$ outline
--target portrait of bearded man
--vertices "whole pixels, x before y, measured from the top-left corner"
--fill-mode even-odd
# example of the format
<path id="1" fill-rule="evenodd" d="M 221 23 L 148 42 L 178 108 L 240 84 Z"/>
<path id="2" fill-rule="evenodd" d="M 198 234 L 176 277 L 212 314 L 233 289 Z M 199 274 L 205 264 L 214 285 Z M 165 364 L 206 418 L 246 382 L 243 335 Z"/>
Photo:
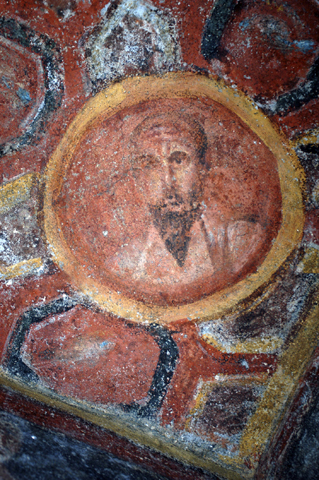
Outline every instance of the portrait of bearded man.
<path id="1" fill-rule="evenodd" d="M 106 262 L 121 275 L 129 277 L 137 282 L 150 282 L 157 290 L 157 294 L 169 302 L 169 291 L 175 289 L 182 290 L 195 283 L 200 292 L 202 279 L 210 278 L 210 288 L 217 290 L 228 284 L 238 277 L 262 246 L 265 239 L 265 228 L 254 218 L 237 218 L 226 221 L 205 205 L 205 192 L 210 189 L 214 189 L 214 185 L 209 183 L 209 172 L 211 167 L 206 159 L 208 143 L 204 129 L 198 121 L 190 116 L 169 112 L 146 117 L 132 132 L 128 144 L 130 159 L 130 172 L 137 194 L 143 196 L 147 205 L 148 231 L 143 233 L 143 238 L 134 238 Z"/>

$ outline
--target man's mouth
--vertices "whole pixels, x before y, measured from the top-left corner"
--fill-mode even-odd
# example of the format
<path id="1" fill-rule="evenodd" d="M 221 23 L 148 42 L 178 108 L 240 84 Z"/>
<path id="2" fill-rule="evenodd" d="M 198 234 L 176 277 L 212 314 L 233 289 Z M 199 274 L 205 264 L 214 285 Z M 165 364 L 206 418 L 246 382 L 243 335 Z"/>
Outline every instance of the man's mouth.
<path id="1" fill-rule="evenodd" d="M 174 212 L 180 212 L 185 211 L 186 207 L 185 209 L 186 206 L 184 202 L 173 201 L 169 201 L 159 205 L 156 207 L 164 213 L 169 211 Z"/>
<path id="2" fill-rule="evenodd" d="M 155 209 L 162 212 L 164 214 L 170 212 L 182 213 L 191 212 L 199 209 L 200 204 L 197 200 L 191 201 L 186 201 L 179 197 L 173 196 L 175 197 L 167 197 L 161 201 L 155 204 L 150 206 L 151 210 Z"/>

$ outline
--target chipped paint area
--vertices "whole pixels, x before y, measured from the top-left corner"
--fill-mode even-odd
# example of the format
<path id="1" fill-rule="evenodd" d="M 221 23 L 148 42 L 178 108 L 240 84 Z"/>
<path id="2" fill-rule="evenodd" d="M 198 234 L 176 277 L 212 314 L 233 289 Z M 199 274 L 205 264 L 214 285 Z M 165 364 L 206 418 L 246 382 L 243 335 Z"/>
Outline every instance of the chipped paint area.
<path id="1" fill-rule="evenodd" d="M 176 25 L 173 18 L 150 3 L 138 0 L 125 0 L 109 13 L 107 6 L 102 9 L 103 20 L 85 44 L 85 54 L 89 69 L 90 77 L 94 85 L 105 84 L 116 78 L 122 77 L 126 74 L 134 74 L 138 72 L 159 72 L 172 70 L 180 67 L 181 59 L 178 44 Z"/>
<path id="2" fill-rule="evenodd" d="M 311 0 L 271 0 L 257 2 L 228 0 L 115 0 L 108 3 L 78 0 L 0 1 L 0 110 L 3 120 L 0 129 L 0 407 L 104 449 L 112 449 L 119 457 L 146 464 L 162 478 L 192 480 L 222 479 L 291 480 L 296 473 L 294 454 L 289 453 L 308 411 L 313 415 L 318 387 L 319 162 L 318 129 L 319 107 L 319 2 Z M 0 477 L 14 476 L 23 441 L 8 416 L 0 416 L 2 463 L 0 457 Z"/>

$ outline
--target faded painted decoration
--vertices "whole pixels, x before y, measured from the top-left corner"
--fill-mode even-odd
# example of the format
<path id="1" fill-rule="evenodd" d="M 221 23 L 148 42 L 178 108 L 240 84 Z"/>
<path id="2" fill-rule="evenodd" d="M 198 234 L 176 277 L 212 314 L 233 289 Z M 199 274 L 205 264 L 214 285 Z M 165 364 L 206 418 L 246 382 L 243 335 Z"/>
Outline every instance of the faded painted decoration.
<path id="1" fill-rule="evenodd" d="M 124 442 L 147 455 L 150 451 L 159 473 L 172 478 L 190 478 L 195 468 L 199 478 L 278 478 L 266 466 L 284 451 L 290 440 L 283 436 L 291 411 L 301 411 L 302 386 L 316 369 L 318 336 L 318 270 L 319 260 L 318 185 L 318 47 L 317 3 L 310 1 L 235 2 L 226 0 L 192 2 L 125 0 L 105 4 L 76 2 L 28 2 L 29 13 L 24 14 L 22 2 L 4 7 L 0 27 L 1 154 L 0 219 L 0 334 L 1 370 L 0 406 L 11 412 L 33 410 L 33 420 L 49 407 L 59 414 L 64 431 L 76 437 L 72 416 L 87 430 L 87 443 L 100 434 L 104 448 Z M 155 458 L 185 463 L 184 473 L 162 465 Z"/>
<path id="2" fill-rule="evenodd" d="M 88 262 L 88 272 L 100 282 L 144 302 L 167 305 L 191 303 L 217 291 L 239 279 L 262 262 L 278 232 L 281 219 L 281 204 L 279 179 L 275 160 L 260 142 L 256 150 L 257 137 L 250 135 L 239 121 L 233 127 L 235 136 L 245 138 L 241 143 L 231 145 L 228 133 L 230 120 L 217 104 L 203 105 L 190 101 L 169 99 L 149 102 L 125 109 L 86 135 L 74 152 L 65 182 L 55 202 L 63 233 L 68 236 L 66 240 L 81 264 Z M 92 225 L 89 213 L 94 207 L 101 223 Z M 85 260 L 88 252 L 92 260 Z M 225 144 L 226 152 L 219 146 Z"/>
<path id="3" fill-rule="evenodd" d="M 301 235 L 303 218 L 300 190 L 294 179 L 300 175 L 300 166 L 284 148 L 279 147 L 275 131 L 263 115 L 257 120 L 263 123 L 257 126 L 254 109 L 243 98 L 238 102 L 231 92 L 209 81 L 196 76 L 172 74 L 162 78 L 128 80 L 94 98 L 74 121 L 48 166 L 45 200 L 45 228 L 55 258 L 86 294 L 115 313 L 141 321 L 162 319 L 172 321 L 190 315 L 194 318 L 204 317 L 223 307 L 223 298 L 212 294 L 225 290 L 233 292 L 234 302 L 248 295 L 248 289 L 258 288 L 287 256 Z M 240 119 L 249 114 L 262 139 Z M 100 222 L 91 221 L 90 213 L 95 208 Z M 266 257 L 265 272 L 255 273 Z M 284 166 L 276 159 L 280 154 L 288 161 Z M 233 98 L 233 112 L 224 106 Z M 72 140 L 81 134 L 79 145 Z M 292 203 L 294 207 L 293 217 L 289 211 Z M 96 122 L 98 128 L 92 128 L 92 119 Z M 197 93 L 197 101 L 189 98 Z M 281 188 L 285 195 L 283 206 Z"/>
<path id="4" fill-rule="evenodd" d="M 137 0 L 128 0 L 120 3 L 114 10 L 110 2 L 101 11 L 103 18 L 102 22 L 96 27 L 85 43 L 85 54 L 87 61 L 89 76 L 95 89 L 99 89 L 113 79 L 123 77 L 128 74 L 134 74 L 144 72 L 162 72 L 176 69 L 181 63 L 177 32 L 174 19 L 162 10 L 157 8 L 149 2 Z"/>
<path id="5" fill-rule="evenodd" d="M 1 156 L 19 148 L 35 140 L 39 135 L 44 125 L 50 117 L 51 112 L 60 106 L 63 93 L 63 72 L 59 50 L 51 39 L 46 35 L 39 35 L 27 26 L 11 18 L 0 17 L 0 42 L 1 60 L 0 73 L 1 77 L 0 86 L 2 120 L 0 134 L 0 152 Z"/>

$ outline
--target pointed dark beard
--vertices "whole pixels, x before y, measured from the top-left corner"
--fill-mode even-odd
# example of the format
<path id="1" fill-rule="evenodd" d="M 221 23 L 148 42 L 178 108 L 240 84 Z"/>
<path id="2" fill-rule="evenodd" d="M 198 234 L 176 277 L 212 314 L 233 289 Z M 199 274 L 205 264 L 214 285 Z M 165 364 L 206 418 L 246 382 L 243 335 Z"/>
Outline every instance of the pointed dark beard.
<path id="1" fill-rule="evenodd" d="M 191 236 L 190 235 L 191 229 L 194 223 L 201 215 L 200 205 L 196 204 L 196 206 L 192 207 L 188 204 L 188 209 L 186 208 L 177 211 L 168 207 L 170 206 L 158 204 L 160 205 L 150 206 L 150 211 L 153 217 L 153 224 L 157 229 L 163 240 L 167 249 L 174 257 L 179 267 L 183 267 L 186 259 Z"/>

